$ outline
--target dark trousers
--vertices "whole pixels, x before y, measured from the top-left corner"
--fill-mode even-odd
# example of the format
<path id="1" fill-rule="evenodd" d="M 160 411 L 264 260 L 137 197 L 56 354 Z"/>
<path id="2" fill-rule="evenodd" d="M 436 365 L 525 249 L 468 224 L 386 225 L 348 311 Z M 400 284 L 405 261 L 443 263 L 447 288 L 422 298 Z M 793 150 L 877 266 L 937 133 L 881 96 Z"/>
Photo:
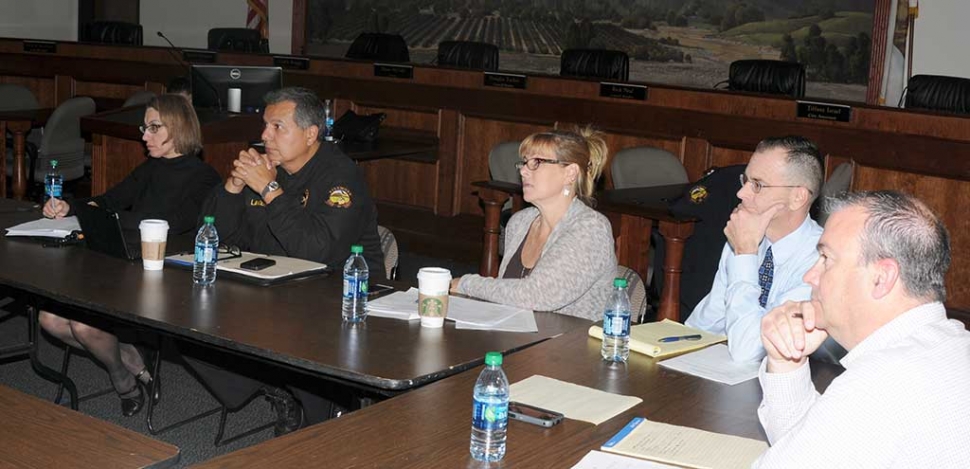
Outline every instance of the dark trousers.
<path id="1" fill-rule="evenodd" d="M 219 402 L 231 410 L 237 410 L 264 387 L 287 387 L 303 407 L 306 425 L 311 425 L 327 420 L 339 408 L 330 399 L 323 397 L 333 391 L 333 386 L 327 383 L 297 375 L 275 367 L 243 358 L 213 351 L 208 349 L 203 358 L 183 353 L 182 355 L 187 366 Z M 243 366 L 246 372 L 240 371 Z"/>

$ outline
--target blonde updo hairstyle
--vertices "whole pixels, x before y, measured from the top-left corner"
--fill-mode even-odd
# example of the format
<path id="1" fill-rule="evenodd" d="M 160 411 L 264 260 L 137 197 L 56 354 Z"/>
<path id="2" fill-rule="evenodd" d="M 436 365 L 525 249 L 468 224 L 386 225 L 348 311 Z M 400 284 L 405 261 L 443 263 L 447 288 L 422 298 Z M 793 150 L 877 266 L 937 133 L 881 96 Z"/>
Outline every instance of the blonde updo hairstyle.
<path id="1" fill-rule="evenodd" d="M 521 157 L 536 155 L 551 155 L 558 161 L 576 164 L 580 170 L 577 178 L 570 190 L 589 206 L 595 205 L 594 196 L 596 181 L 601 174 L 608 155 L 608 149 L 601 132 L 595 131 L 590 125 L 570 131 L 555 129 L 533 134 L 525 138 L 520 145 L 519 152 Z"/>

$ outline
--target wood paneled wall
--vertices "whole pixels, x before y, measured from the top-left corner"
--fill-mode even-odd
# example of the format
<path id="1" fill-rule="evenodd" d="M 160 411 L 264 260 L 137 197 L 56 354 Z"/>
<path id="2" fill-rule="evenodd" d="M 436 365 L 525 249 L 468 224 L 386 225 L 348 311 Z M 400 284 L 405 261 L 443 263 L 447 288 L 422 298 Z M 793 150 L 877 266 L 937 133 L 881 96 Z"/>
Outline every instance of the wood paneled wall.
<path id="1" fill-rule="evenodd" d="M 664 148 L 680 157 L 693 181 L 709 167 L 745 163 L 758 141 L 769 135 L 799 134 L 814 139 L 828 156 L 828 170 L 843 161 L 855 162 L 854 189 L 895 189 L 913 193 L 925 201 L 944 219 L 952 235 L 953 265 L 947 280 L 950 292 L 948 306 L 970 311 L 970 233 L 965 208 L 970 196 L 970 119 L 966 118 L 859 105 L 853 106 L 851 122 L 845 123 L 795 118 L 796 102 L 791 99 L 652 85 L 645 102 L 600 98 L 598 82 L 545 76 L 529 76 L 527 90 L 485 88 L 481 72 L 415 66 L 412 80 L 373 77 L 373 64 L 335 59 L 312 59 L 308 71 L 285 71 L 284 84 L 312 88 L 322 97 L 334 98 L 338 115 L 350 108 L 359 113 L 385 112 L 387 125 L 435 132 L 440 141 L 436 163 L 394 160 L 374 161 L 361 164 L 376 199 L 428 209 L 444 217 L 460 213 L 481 214 L 481 208 L 470 184 L 489 177 L 487 155 L 492 146 L 502 141 L 517 140 L 550 126 L 591 123 L 606 132 L 611 152 L 631 146 L 650 145 Z M 159 90 L 170 78 L 187 73 L 165 48 L 103 46 L 59 43 L 57 54 L 23 53 L 22 40 L 0 39 L 0 82 L 23 83 L 35 91 L 44 106 L 52 106 L 75 94 L 87 94 L 103 100 L 120 100 L 138 88 Z M 218 54 L 217 64 L 272 65 L 271 55 Z M 606 185 L 612 179 L 607 166 Z"/>

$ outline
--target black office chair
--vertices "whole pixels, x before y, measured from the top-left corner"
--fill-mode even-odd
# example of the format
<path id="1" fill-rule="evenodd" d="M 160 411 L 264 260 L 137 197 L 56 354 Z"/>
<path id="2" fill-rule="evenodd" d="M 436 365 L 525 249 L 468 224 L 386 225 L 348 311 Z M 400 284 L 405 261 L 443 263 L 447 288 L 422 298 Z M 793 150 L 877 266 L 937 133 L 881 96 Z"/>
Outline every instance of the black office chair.
<path id="1" fill-rule="evenodd" d="M 116 21 L 94 21 L 83 25 L 79 33 L 79 42 L 132 45 L 143 46 L 143 30 L 141 25 L 131 23 Z"/>
<path id="2" fill-rule="evenodd" d="M 796 62 L 752 59 L 731 62 L 728 81 L 716 84 L 715 88 L 726 83 L 729 90 L 768 94 L 785 95 L 797 98 L 804 97 L 806 77 L 804 65 Z"/>
<path id="3" fill-rule="evenodd" d="M 392 34 L 363 32 L 353 42 L 345 55 L 345 58 L 377 61 L 400 62 L 410 62 L 410 58 L 407 44 L 402 35 Z"/>
<path id="4" fill-rule="evenodd" d="M 905 97 L 905 108 L 939 111 L 957 114 L 970 114 L 970 79 L 946 76 L 926 75 L 915 75 L 909 79 Z"/>
<path id="5" fill-rule="evenodd" d="M 476 70 L 497 71 L 499 62 L 499 48 L 495 45 L 481 42 L 463 41 L 443 41 L 438 44 L 437 65 Z"/>
<path id="6" fill-rule="evenodd" d="M 214 51 L 248 52 L 259 53 L 269 53 L 268 41 L 262 37 L 257 30 L 246 28 L 211 28 L 208 33 L 208 49 Z"/>
<path id="7" fill-rule="evenodd" d="M 629 81 L 629 56 L 621 51 L 594 49 L 566 49 L 561 56 L 560 76 L 595 78 L 610 80 Z"/>

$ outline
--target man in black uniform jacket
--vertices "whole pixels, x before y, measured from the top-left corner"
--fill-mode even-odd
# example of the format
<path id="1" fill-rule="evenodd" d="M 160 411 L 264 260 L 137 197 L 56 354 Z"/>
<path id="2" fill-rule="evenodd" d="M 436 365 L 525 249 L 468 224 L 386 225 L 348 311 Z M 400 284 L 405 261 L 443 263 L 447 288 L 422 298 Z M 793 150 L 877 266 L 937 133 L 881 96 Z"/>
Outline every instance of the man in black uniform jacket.
<path id="1" fill-rule="evenodd" d="M 241 153 L 223 187 L 216 188 L 203 207 L 202 215 L 214 215 L 221 242 L 247 251 L 305 259 L 325 263 L 337 272 L 341 270 L 353 244 L 363 244 L 365 258 L 374 277 L 384 276 L 384 264 L 377 227 L 377 213 L 359 169 L 335 144 L 323 141 L 324 106 L 312 92 L 302 88 L 286 88 L 267 94 L 262 138 L 266 148 L 266 155 L 250 149 Z M 198 359 L 185 358 L 217 398 L 230 409 L 238 408 L 262 388 L 280 415 L 275 430 L 278 435 L 300 427 L 304 409 L 309 424 L 325 420 L 330 412 L 330 403 L 312 394 L 290 386 L 300 403 L 296 403 L 289 393 Z M 222 365 L 231 365 L 233 360 L 221 360 L 208 354 L 206 358 Z"/>

